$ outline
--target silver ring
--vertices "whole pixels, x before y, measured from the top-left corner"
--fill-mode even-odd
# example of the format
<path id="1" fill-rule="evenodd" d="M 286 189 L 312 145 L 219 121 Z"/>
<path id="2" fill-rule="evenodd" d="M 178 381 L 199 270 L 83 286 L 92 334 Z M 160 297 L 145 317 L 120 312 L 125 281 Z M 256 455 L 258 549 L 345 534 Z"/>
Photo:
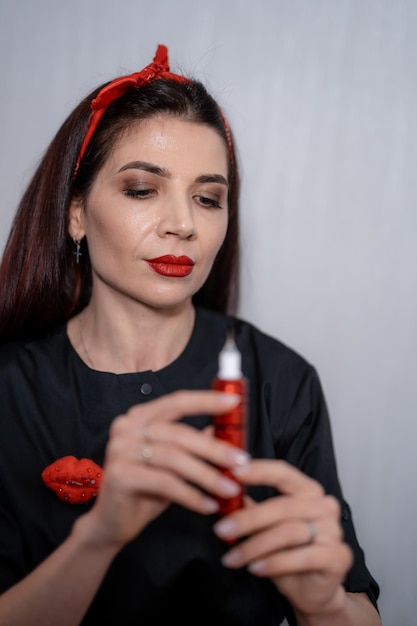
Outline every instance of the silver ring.
<path id="1" fill-rule="evenodd" d="M 149 443 L 152 441 L 151 436 L 151 434 L 150 425 L 145 423 L 142 429 L 142 436 L 145 442 Z"/>
<path id="2" fill-rule="evenodd" d="M 311 544 L 314 543 L 317 537 L 317 527 L 314 521 L 310 520 L 306 520 L 306 524 L 308 529 L 309 537 L 307 544 Z"/>
<path id="3" fill-rule="evenodd" d="M 152 457 L 153 454 L 152 449 L 150 446 L 145 446 L 142 450 L 142 456 L 144 460 L 144 462 L 148 463 Z"/>

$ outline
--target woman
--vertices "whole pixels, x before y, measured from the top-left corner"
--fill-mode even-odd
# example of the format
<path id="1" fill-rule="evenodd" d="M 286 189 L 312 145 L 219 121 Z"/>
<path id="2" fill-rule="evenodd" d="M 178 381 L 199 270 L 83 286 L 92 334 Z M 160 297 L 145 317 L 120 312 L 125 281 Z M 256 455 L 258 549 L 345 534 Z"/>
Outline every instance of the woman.
<path id="1" fill-rule="evenodd" d="M 231 133 L 221 110 L 200 83 L 169 72 L 165 47 L 159 46 L 154 62 L 140 72 L 117 79 L 87 97 L 70 115 L 50 145 L 21 202 L 2 260 L 0 332 L 4 345 L 0 354 L 1 428 L 0 503 L 0 624 L 122 625 L 160 623 L 168 613 L 186 624 L 279 624 L 286 616 L 291 625 L 380 625 L 376 604 L 378 587 L 366 567 L 338 481 L 325 402 L 315 370 L 290 349 L 230 314 L 236 302 L 238 235 L 238 171 Z M 209 390 L 228 328 L 232 328 L 250 386 L 248 452 L 213 437 L 211 417 L 238 404 L 236 396 Z M 218 498 L 234 498 L 244 488 L 245 506 L 220 519 Z M 231 480 L 219 468 L 228 469 Z"/>

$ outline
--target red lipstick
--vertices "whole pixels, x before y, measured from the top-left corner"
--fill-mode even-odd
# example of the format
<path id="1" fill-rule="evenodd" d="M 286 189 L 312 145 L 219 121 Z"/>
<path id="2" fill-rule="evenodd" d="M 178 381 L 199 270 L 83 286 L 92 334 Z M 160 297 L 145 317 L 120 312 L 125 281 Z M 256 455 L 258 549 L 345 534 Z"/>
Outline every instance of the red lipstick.
<path id="1" fill-rule="evenodd" d="M 248 383 L 241 370 L 241 355 L 235 343 L 233 334 L 230 330 L 227 335 L 225 344 L 219 355 L 219 371 L 212 383 L 212 388 L 224 392 L 241 396 L 241 402 L 230 411 L 213 417 L 214 431 L 215 436 L 230 443 L 239 448 L 246 449 L 247 405 Z M 235 497 L 218 499 L 220 516 L 228 515 L 243 506 L 244 491 L 242 486 L 241 492 Z M 230 479 L 237 481 L 233 474 L 227 469 L 222 469 L 223 474 Z"/>
<path id="2" fill-rule="evenodd" d="M 165 255 L 152 259 L 148 259 L 147 262 L 154 271 L 159 274 L 170 277 L 183 277 L 187 276 L 193 271 L 194 261 L 187 256 L 183 255 L 179 256 L 169 255 Z"/>

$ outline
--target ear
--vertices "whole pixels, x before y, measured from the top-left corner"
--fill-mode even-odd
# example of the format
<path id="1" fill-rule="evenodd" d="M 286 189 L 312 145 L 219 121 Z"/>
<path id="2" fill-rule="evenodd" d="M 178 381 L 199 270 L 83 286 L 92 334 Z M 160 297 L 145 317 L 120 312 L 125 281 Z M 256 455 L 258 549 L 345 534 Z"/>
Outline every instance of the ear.
<path id="1" fill-rule="evenodd" d="M 69 207 L 68 228 L 68 232 L 71 238 L 76 240 L 81 241 L 85 235 L 84 220 L 84 208 L 82 203 L 80 199 L 76 199 L 74 198 L 71 202 Z"/>

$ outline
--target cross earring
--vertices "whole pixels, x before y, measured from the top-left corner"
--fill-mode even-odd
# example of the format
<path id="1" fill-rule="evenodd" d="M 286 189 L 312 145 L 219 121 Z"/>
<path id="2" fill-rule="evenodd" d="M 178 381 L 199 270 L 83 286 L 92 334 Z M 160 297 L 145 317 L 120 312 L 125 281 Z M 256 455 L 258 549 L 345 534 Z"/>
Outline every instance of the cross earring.
<path id="1" fill-rule="evenodd" d="M 75 251 L 72 253 L 75 255 L 76 259 L 76 264 L 79 264 L 79 260 L 82 255 L 81 249 L 80 240 L 73 238 L 73 241 L 75 245 Z"/>

